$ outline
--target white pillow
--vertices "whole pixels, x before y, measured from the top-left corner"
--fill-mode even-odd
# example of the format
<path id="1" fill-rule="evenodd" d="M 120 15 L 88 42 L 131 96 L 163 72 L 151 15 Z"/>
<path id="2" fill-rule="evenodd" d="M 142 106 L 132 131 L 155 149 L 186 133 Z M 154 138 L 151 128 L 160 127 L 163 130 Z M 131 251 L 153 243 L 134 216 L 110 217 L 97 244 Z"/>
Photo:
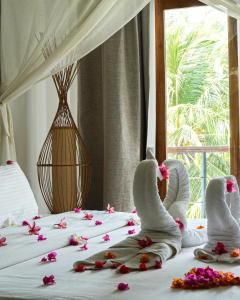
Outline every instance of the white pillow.
<path id="1" fill-rule="evenodd" d="M 5 221 L 9 218 L 13 218 L 18 223 L 27 218 L 31 218 L 38 214 L 38 207 L 32 191 L 28 182 L 24 174 L 17 163 L 13 162 L 12 164 L 0 166 L 0 227 L 2 227 Z"/>

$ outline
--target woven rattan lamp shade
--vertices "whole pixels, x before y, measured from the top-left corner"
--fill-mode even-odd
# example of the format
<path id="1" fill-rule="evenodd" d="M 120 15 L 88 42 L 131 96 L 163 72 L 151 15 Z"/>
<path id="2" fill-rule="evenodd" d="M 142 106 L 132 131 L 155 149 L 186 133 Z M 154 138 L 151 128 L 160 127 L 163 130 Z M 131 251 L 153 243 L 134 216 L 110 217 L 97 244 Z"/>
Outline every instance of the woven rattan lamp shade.
<path id="1" fill-rule="evenodd" d="M 49 132 L 41 150 L 37 164 L 39 183 L 43 197 L 49 209 L 53 213 L 59 213 L 72 210 L 76 207 L 82 207 L 88 193 L 90 185 L 91 171 L 91 167 L 87 155 L 86 148 L 74 121 L 67 102 L 67 93 L 76 74 L 78 67 L 78 63 L 65 68 L 65 69 L 57 74 L 52 76 L 59 96 L 59 104 L 57 112 Z"/>

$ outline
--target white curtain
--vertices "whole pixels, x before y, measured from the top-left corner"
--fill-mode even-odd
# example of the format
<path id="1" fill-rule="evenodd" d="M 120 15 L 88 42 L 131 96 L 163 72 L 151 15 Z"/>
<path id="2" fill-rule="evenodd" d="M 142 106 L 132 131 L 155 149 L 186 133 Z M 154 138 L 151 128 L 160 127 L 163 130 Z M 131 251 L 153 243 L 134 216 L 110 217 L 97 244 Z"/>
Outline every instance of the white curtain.
<path id="1" fill-rule="evenodd" d="M 117 31 L 135 16 L 146 5 L 151 1 L 149 0 L 65 0 L 1 0 L 1 83 L 0 106 L 0 161 L 15 158 L 15 152 L 11 114 L 8 104 L 10 100 L 15 99 L 22 94 L 32 86 L 43 79 L 56 72 L 65 66 L 81 58 L 102 43 Z M 50 42 L 54 49 L 52 54 L 45 60 L 42 54 L 43 47 Z"/>
<path id="2" fill-rule="evenodd" d="M 220 10 L 233 17 L 240 19 L 240 0 L 199 0 L 202 2 L 210 6 L 212 6 Z"/>

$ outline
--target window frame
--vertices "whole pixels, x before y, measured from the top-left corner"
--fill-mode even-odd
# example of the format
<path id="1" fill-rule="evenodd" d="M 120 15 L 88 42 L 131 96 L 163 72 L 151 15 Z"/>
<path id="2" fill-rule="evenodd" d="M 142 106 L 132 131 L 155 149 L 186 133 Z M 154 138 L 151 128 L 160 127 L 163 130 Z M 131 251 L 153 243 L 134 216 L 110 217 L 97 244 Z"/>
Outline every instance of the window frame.
<path id="1" fill-rule="evenodd" d="M 166 97 L 165 49 L 164 22 L 164 11 L 167 9 L 173 9 L 206 5 L 198 0 L 155 0 L 155 36 L 156 58 L 156 158 L 160 164 L 162 162 L 167 158 L 167 123 L 166 108 L 167 110 Z M 239 85 L 238 62 L 238 48 L 237 25 L 237 20 L 232 17 L 228 17 L 228 40 L 229 62 L 229 108 L 230 130 L 230 168 L 231 174 L 235 176 L 240 185 L 240 161 L 239 156 L 240 142 L 239 127 L 240 123 L 239 110 Z M 159 191 L 161 199 L 164 199 L 166 192 L 166 183 L 159 183 Z"/>

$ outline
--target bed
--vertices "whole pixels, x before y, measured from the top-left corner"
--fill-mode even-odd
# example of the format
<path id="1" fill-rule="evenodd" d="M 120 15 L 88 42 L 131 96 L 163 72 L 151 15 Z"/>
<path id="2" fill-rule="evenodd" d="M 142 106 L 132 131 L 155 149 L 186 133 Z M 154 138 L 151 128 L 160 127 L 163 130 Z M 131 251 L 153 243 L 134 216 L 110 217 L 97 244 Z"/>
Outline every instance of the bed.
<path id="1" fill-rule="evenodd" d="M 116 272 L 116 270 L 88 271 L 79 274 L 73 270 L 73 263 L 85 259 L 98 252 L 106 249 L 110 246 L 125 239 L 128 235 L 128 230 L 134 228 L 137 234 L 140 229 L 139 220 L 136 213 L 124 213 L 120 212 L 110 213 L 103 211 L 75 211 L 38 218 L 37 205 L 29 185 L 18 165 L 15 163 L 0 167 L 0 205 L 2 210 L 0 214 L 0 237 L 7 237 L 7 245 L 0 247 L 0 299 L 75 299 L 90 300 L 127 299 L 137 300 L 146 299 L 159 299 L 163 300 L 174 299 L 211 299 L 216 295 L 218 300 L 229 298 L 239 300 L 239 288 L 236 287 L 197 291 L 190 291 L 174 290 L 170 288 L 173 277 L 181 277 L 193 267 L 207 266 L 205 264 L 194 259 L 193 252 L 194 248 L 185 248 L 175 257 L 165 263 L 162 269 L 139 272 L 133 272 L 124 275 Z M 88 250 L 84 251 L 78 246 L 69 246 L 69 237 L 75 234 L 81 236 L 88 237 Z M 46 240 L 38 241 L 38 235 L 29 235 L 29 226 L 23 226 L 23 221 L 27 221 L 31 226 L 35 221 L 37 226 L 41 227 L 40 234 L 47 238 Z M 216 269 L 224 271 L 231 271 L 238 275 L 240 274 L 240 267 L 236 265 L 210 264 Z M 57 262 L 41 263 L 42 258 L 52 251 L 57 253 Z M 43 277 L 53 275 L 57 283 L 51 286 L 43 286 L 42 281 Z M 189 228 L 195 228 L 200 225 L 206 226 L 206 220 L 189 220 Z M 117 285 L 121 282 L 127 282 L 131 288 L 126 291 L 117 291 Z M 56 228 L 61 221 L 66 222 L 68 227 L 62 229 Z M 130 219 L 135 219 L 135 225 L 130 227 L 126 225 Z M 104 234 L 109 234 L 110 241 L 103 241 Z M 85 218 L 86 214 L 93 214 L 93 219 Z M 102 222 L 99 226 L 94 223 L 98 220 Z"/>
<path id="2" fill-rule="evenodd" d="M 57 215 L 52 215 L 36 220 L 37 224 L 42 227 L 42 233 L 49 239 L 37 243 L 36 236 L 28 236 L 26 226 L 19 226 L 0 229 L 0 235 L 8 238 L 8 245 L 0 248 L 0 299 L 132 299 L 136 300 L 147 299 L 199 299 L 212 299 L 215 295 L 219 300 L 228 298 L 239 299 L 239 288 L 235 287 L 198 291 L 171 290 L 171 282 L 174 277 L 180 277 L 194 266 L 207 266 L 193 258 L 193 248 L 182 249 L 181 253 L 173 259 L 166 262 L 162 269 L 143 272 L 133 272 L 125 275 L 119 274 L 114 270 L 88 271 L 81 273 L 77 273 L 72 270 L 73 263 L 78 260 L 82 260 L 99 251 L 106 249 L 111 245 L 126 238 L 129 227 L 125 225 L 130 218 L 137 218 L 136 214 L 117 212 L 113 214 L 97 211 L 83 211 L 78 214 L 73 212 Z M 68 237 L 75 233 L 89 237 L 87 251 L 82 251 L 79 246 L 68 246 Z M 52 263 L 40 264 L 41 258 L 54 249 L 57 253 L 57 261 Z M 240 275 L 240 267 L 227 265 L 211 264 L 214 268 L 225 271 L 230 270 Z M 43 276 L 54 274 L 56 281 L 56 285 L 44 287 L 42 283 Z M 66 229 L 55 229 L 53 225 L 64 217 L 69 224 Z M 118 282 L 127 282 L 131 288 L 127 291 L 121 292 L 116 290 Z M 207 225 L 205 220 L 189 221 L 189 226 L 193 228 L 199 225 Z M 101 238 L 105 233 L 109 233 L 111 240 L 105 243 Z M 92 213 L 94 217 L 90 220 L 83 220 L 85 213 Z M 94 225 L 96 219 L 102 220 L 103 224 L 99 226 Z M 137 225 L 133 227 L 138 231 L 141 226 Z"/>

